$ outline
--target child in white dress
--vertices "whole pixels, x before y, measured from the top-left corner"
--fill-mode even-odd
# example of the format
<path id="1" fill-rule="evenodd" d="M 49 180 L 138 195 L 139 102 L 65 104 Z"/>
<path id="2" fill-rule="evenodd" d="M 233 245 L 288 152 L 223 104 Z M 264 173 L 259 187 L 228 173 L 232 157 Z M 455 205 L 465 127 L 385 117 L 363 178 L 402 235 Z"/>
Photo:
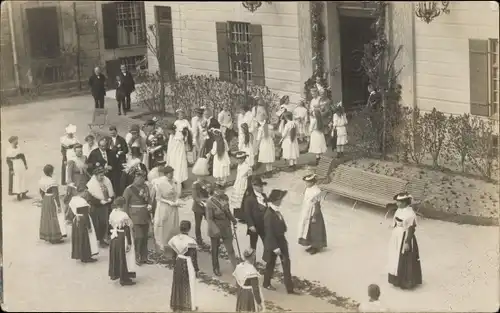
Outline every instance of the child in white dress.
<path id="1" fill-rule="evenodd" d="M 272 174 L 272 167 L 275 160 L 275 154 L 274 137 L 273 126 L 266 121 L 260 123 L 260 126 L 258 130 L 257 141 L 259 145 L 259 149 L 258 162 L 265 164 L 265 171 L 268 177 Z"/>
<path id="2" fill-rule="evenodd" d="M 310 136 L 309 153 L 316 154 L 316 164 L 318 164 L 320 159 L 321 155 L 327 151 L 325 136 L 323 130 L 324 130 L 324 126 L 320 110 L 315 110 L 311 117 L 309 130 L 310 132 Z"/>
<path id="3" fill-rule="evenodd" d="M 295 122 L 297 123 L 298 137 L 298 142 L 303 141 L 306 137 L 306 127 L 308 116 L 308 111 L 306 107 L 304 106 L 306 105 L 305 100 L 301 100 L 298 106 L 293 110 L 293 114 Z"/>
<path id="4" fill-rule="evenodd" d="M 282 132 L 281 146 L 282 148 L 282 155 L 283 159 L 287 160 L 292 170 L 295 169 L 296 164 L 300 154 L 299 147 L 297 139 L 297 126 L 293 119 L 293 114 L 287 111 L 285 114 L 285 118 L 287 121 Z"/>
<path id="5" fill-rule="evenodd" d="M 369 298 L 370 298 L 368 302 L 361 303 L 359 307 L 358 308 L 358 312 L 389 312 L 389 310 L 381 303 L 379 299 L 380 295 L 380 288 L 377 284 L 372 284 L 368 286 L 368 292 Z"/>
<path id="6" fill-rule="evenodd" d="M 240 126 L 238 134 L 238 147 L 239 151 L 244 151 L 247 155 L 247 162 L 252 168 L 254 165 L 255 160 L 254 153 L 254 147 L 253 145 L 254 141 L 254 137 L 252 133 L 250 131 L 249 125 L 246 123 L 242 123 Z"/>
<path id="7" fill-rule="evenodd" d="M 214 156 L 213 163 L 213 176 L 215 179 L 217 184 L 221 185 L 225 185 L 230 174 L 230 159 L 228 153 L 228 145 L 220 130 L 218 129 L 212 129 L 215 139 L 211 151 L 206 155 L 207 159 L 209 158 L 210 154 Z"/>
<path id="8" fill-rule="evenodd" d="M 337 157 L 341 157 L 344 152 L 344 146 L 348 143 L 346 125 L 347 127 L 347 118 L 344 110 L 342 106 L 339 106 L 335 112 L 333 116 L 332 124 L 333 128 L 332 129 L 337 131 Z M 333 137 L 333 130 L 332 135 Z"/>

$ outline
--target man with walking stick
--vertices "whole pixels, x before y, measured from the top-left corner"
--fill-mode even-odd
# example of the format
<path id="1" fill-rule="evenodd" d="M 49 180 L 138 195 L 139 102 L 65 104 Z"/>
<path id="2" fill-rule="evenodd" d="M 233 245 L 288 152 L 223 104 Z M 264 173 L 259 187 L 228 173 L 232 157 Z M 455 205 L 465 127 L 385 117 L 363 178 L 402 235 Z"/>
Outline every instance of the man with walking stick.
<path id="1" fill-rule="evenodd" d="M 208 235 L 211 240 L 211 252 L 213 271 L 216 276 L 221 276 L 219 261 L 219 248 L 221 239 L 224 245 L 234 270 L 238 262 L 236 258 L 233 246 L 233 231 L 235 236 L 236 234 L 235 230 L 237 223 L 237 221 L 232 214 L 229 208 L 229 198 L 224 192 L 224 187 L 220 185 L 216 185 L 215 192 L 206 202 L 206 217 L 208 228 Z M 239 245 L 237 241 L 238 247 L 239 249 Z"/>

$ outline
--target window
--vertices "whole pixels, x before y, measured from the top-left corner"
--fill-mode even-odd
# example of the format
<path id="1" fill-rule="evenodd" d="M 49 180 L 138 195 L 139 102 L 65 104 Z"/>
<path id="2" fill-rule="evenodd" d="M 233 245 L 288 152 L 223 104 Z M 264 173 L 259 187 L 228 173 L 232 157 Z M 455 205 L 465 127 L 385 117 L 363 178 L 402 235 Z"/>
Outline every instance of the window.
<path id="1" fill-rule="evenodd" d="M 246 74 L 246 80 L 252 81 L 252 75 L 253 71 L 252 64 L 251 37 L 249 30 L 250 23 L 229 22 L 229 39 L 230 63 L 229 61 L 231 80 L 243 80 Z"/>
<path id="2" fill-rule="evenodd" d="M 145 44 L 145 20 L 144 1 L 131 1 L 129 2 L 120 2 L 116 4 L 117 39 L 118 43 L 118 46 L 122 46 L 141 45 Z"/>
<path id="3" fill-rule="evenodd" d="M 496 114 L 497 119 L 498 118 L 499 108 L 499 53 L 499 39 L 489 39 L 488 50 L 489 59 L 488 62 L 489 91 L 489 103 L 491 104 L 490 115 L 492 116 Z"/>
<path id="4" fill-rule="evenodd" d="M 128 71 L 134 73 L 137 71 L 137 67 L 140 67 L 140 69 L 146 69 L 147 67 L 147 63 L 146 65 L 147 57 L 146 59 L 144 55 L 139 55 L 135 56 L 123 57 L 119 59 L 121 65 L 126 65 Z"/>

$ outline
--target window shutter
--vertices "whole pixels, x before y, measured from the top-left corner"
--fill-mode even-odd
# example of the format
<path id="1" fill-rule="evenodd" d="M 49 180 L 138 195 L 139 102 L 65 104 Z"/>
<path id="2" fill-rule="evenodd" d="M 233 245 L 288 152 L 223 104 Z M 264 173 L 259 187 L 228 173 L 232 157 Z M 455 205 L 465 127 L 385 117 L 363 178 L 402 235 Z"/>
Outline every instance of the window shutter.
<path id="1" fill-rule="evenodd" d="M 474 115 L 485 116 L 489 116 L 488 89 L 488 40 L 483 40 L 469 39 L 469 58 L 470 80 L 470 113 Z"/>
<path id="2" fill-rule="evenodd" d="M 218 53 L 219 75 L 219 80 L 229 81 L 231 76 L 230 74 L 229 57 L 229 43 L 227 29 L 227 22 L 216 22 L 216 27 L 217 49 Z"/>
<path id="3" fill-rule="evenodd" d="M 118 76 L 121 71 L 120 68 L 121 64 L 121 60 L 120 59 L 116 59 L 114 60 L 110 60 L 105 63 L 107 79 L 106 80 L 107 90 L 116 89 L 117 84 L 116 77 L 117 76 Z"/>
<path id="4" fill-rule="evenodd" d="M 252 69 L 252 82 L 257 85 L 265 85 L 264 55 L 263 50 L 262 29 L 261 25 L 252 24 L 248 26 L 251 37 L 251 45 Z"/>
<path id="5" fill-rule="evenodd" d="M 102 3 L 103 30 L 104 44 L 105 49 L 114 49 L 118 47 L 117 24 L 116 3 Z"/>
<path id="6" fill-rule="evenodd" d="M 57 58 L 61 52 L 60 46 L 59 27 L 59 18 L 57 8 L 55 7 L 39 7 L 26 9 L 26 13 L 28 24 L 29 34 L 31 49 L 31 56 L 36 57 Z"/>

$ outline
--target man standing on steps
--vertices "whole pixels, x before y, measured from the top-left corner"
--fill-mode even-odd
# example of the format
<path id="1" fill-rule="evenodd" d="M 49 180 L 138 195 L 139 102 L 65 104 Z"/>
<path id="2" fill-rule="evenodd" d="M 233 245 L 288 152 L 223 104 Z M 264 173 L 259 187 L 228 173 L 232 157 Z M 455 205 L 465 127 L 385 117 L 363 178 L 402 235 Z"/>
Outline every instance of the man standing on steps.
<path id="1" fill-rule="evenodd" d="M 136 90 L 135 89 L 135 82 L 131 73 L 127 70 L 126 65 L 122 64 L 120 67 L 121 70 L 120 75 L 121 80 L 123 84 L 123 88 L 125 95 L 125 100 L 124 111 L 127 112 L 133 111 L 131 109 L 131 93 Z"/>
<path id="2" fill-rule="evenodd" d="M 104 109 L 104 100 L 106 92 L 105 83 L 106 85 L 106 77 L 101 73 L 101 69 L 99 67 L 95 67 L 94 72 L 89 79 L 89 85 L 93 97 L 95 102 L 95 109 Z"/>

